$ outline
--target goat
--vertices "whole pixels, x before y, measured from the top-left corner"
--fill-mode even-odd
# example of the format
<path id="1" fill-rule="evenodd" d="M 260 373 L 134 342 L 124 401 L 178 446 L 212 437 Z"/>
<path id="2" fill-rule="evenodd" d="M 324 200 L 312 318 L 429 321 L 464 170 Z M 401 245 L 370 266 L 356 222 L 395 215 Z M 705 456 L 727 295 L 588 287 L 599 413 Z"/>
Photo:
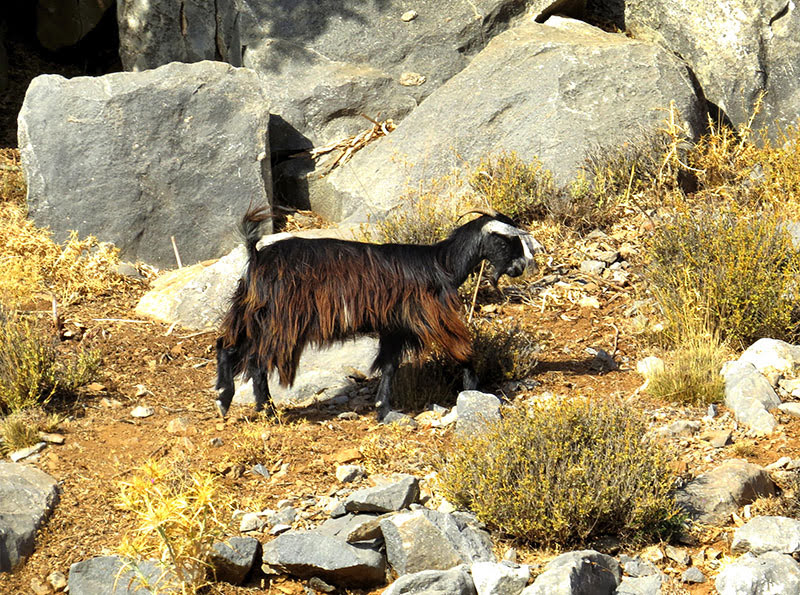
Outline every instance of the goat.
<path id="1" fill-rule="evenodd" d="M 265 208 L 251 208 L 245 215 L 240 226 L 246 242 L 249 259 L 246 272 L 240 280 L 217 338 L 217 407 L 224 418 L 234 395 L 234 376 L 240 373 L 252 378 L 256 412 L 272 404 L 266 375 L 276 369 L 281 385 L 292 386 L 303 349 L 309 343 L 322 346 L 366 333 L 378 333 L 379 349 L 371 371 L 382 371 L 375 402 L 379 421 L 391 411 L 391 381 L 404 356 L 437 345 L 462 366 L 464 390 L 476 388 L 478 380 L 471 362 L 471 337 L 461 315 L 462 305 L 456 290 L 484 258 L 494 266 L 491 280 L 494 286 L 503 274 L 513 277 L 521 275 L 542 246 L 506 216 L 493 210 L 476 210 L 481 216 L 455 229 L 447 239 L 431 245 L 375 244 L 333 239 L 307 239 L 285 235 L 258 249 L 260 223 L 269 217 Z"/>

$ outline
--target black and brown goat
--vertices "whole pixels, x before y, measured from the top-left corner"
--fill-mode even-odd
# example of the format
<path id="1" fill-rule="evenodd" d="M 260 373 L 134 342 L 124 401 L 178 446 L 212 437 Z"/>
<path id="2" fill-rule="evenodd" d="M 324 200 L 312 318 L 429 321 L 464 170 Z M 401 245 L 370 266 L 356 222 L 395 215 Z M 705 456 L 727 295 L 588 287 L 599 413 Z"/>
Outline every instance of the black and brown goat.
<path id="1" fill-rule="evenodd" d="M 250 209 L 241 224 L 249 256 L 248 269 L 239 283 L 217 339 L 217 407 L 224 417 L 234 395 L 234 375 L 243 373 L 252 379 L 257 411 L 271 401 L 266 375 L 276 369 L 282 386 L 292 386 L 302 352 L 308 343 L 320 346 L 366 333 L 378 333 L 380 348 L 371 369 L 382 373 L 376 397 L 379 420 L 390 411 L 390 382 L 404 355 L 437 345 L 463 366 L 464 389 L 474 389 L 478 382 L 471 363 L 471 338 L 463 320 L 462 305 L 456 290 L 484 258 L 493 266 L 493 284 L 503 275 L 518 277 L 532 261 L 533 253 L 542 248 L 527 232 L 515 226 L 509 218 L 495 211 L 479 211 L 481 216 L 455 229 L 447 239 L 432 245 L 374 244 L 332 239 L 307 239 L 289 236 L 257 249 L 259 224 L 269 216 L 264 209 Z"/>

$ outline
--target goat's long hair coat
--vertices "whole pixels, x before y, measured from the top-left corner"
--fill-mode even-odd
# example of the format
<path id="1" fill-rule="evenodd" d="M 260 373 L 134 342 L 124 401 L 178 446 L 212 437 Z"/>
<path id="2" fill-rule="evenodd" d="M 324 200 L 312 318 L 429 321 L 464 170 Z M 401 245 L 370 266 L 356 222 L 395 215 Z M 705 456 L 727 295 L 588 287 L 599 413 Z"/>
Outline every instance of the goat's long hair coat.
<path id="1" fill-rule="evenodd" d="M 287 238 L 256 251 L 258 223 L 268 216 L 258 209 L 248 214 L 243 223 L 250 261 L 247 272 L 240 281 L 221 327 L 222 344 L 237 351 L 236 373 L 246 372 L 248 365 L 254 365 L 269 372 L 277 369 L 281 385 L 293 384 L 301 353 L 308 342 L 320 346 L 347 339 L 357 334 L 374 332 L 391 337 L 400 344 L 405 352 L 417 353 L 437 345 L 459 362 L 467 362 L 471 355 L 471 339 L 461 314 L 461 302 L 455 290 L 441 290 L 454 284 L 440 282 L 449 275 L 446 263 L 437 263 L 432 246 L 363 243 L 331 239 Z"/>

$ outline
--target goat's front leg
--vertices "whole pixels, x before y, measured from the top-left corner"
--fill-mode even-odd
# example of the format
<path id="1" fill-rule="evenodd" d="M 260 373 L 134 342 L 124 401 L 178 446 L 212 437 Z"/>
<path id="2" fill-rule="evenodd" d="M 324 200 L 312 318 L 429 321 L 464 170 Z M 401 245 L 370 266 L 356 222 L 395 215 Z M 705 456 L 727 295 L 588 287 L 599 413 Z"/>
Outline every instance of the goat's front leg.
<path id="1" fill-rule="evenodd" d="M 401 338 L 395 335 L 385 335 L 380 338 L 379 351 L 373 367 L 381 370 L 381 375 L 376 396 L 376 406 L 378 421 L 382 422 L 391 411 L 391 386 L 393 377 L 399 366 L 403 351 L 403 342 Z"/>
<path id="2" fill-rule="evenodd" d="M 255 410 L 258 412 L 262 411 L 268 404 L 270 411 L 274 412 L 274 407 L 269 389 L 266 372 L 253 361 L 250 361 L 248 368 L 248 374 L 252 380 L 253 391 L 255 399 Z"/>
<path id="3" fill-rule="evenodd" d="M 233 370 L 238 358 L 235 348 L 224 348 L 221 337 L 216 341 L 217 367 L 217 378 L 215 387 L 218 393 L 215 403 L 220 415 L 224 418 L 228 412 L 235 390 L 233 376 Z"/>

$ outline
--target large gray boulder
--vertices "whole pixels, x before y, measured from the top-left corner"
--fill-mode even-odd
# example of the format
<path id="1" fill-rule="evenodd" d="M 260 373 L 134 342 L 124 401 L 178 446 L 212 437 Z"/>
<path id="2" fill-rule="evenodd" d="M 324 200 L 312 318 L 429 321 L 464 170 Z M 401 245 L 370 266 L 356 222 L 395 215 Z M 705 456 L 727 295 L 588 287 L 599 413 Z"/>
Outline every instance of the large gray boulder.
<path id="1" fill-rule="evenodd" d="M 36 15 L 37 37 L 42 46 L 50 50 L 58 50 L 75 44 L 92 31 L 112 4 L 114 0 L 74 0 L 68 3 L 61 0 L 36 0 Z"/>
<path id="2" fill-rule="evenodd" d="M 685 0 L 628 0 L 625 4 L 624 24 L 635 37 L 655 40 L 685 60 L 691 67 L 708 100 L 721 108 L 736 125 L 746 124 L 760 94 L 766 92 L 763 109 L 754 122 L 756 128 L 774 123 L 773 132 L 796 122 L 800 106 L 800 81 L 795 73 L 800 59 L 800 12 L 795 9 L 794 3 L 783 0 L 728 0 L 724 2 Z"/>
<path id="3" fill-rule="evenodd" d="M 343 586 L 368 587 L 383 584 L 385 577 L 385 558 L 377 552 L 353 546 L 340 539 L 317 532 L 292 531 L 283 534 L 263 546 L 263 562 L 269 569 L 284 572 L 302 578 L 318 577 L 334 585 Z"/>
<path id="4" fill-rule="evenodd" d="M 418 478 L 412 475 L 403 474 L 392 481 L 385 482 L 373 487 L 358 490 L 349 495 L 343 504 L 348 512 L 374 512 L 381 513 L 402 510 L 418 500 L 420 492 Z"/>
<path id="5" fill-rule="evenodd" d="M 124 259 L 140 260 L 161 266 L 174 266 L 175 258 L 170 238 L 174 237 L 184 265 L 220 256 L 235 246 L 237 224 L 250 204 L 268 204 L 271 200 L 271 180 L 267 134 L 268 104 L 255 72 L 215 62 L 191 64 L 172 63 L 152 71 L 67 79 L 54 75 L 40 75 L 30 84 L 19 117 L 19 148 L 28 186 L 28 211 L 38 224 L 50 226 L 57 240 L 64 240 L 71 230 L 117 244 Z"/>
<path id="6" fill-rule="evenodd" d="M 689 515 L 693 520 L 707 524 L 726 524 L 730 519 L 731 513 L 736 512 L 739 507 L 753 502 L 756 498 L 774 495 L 775 487 L 767 472 L 757 465 L 738 459 L 731 459 L 712 470 L 695 478 L 683 488 L 676 491 L 675 500 Z"/>
<path id="7" fill-rule="evenodd" d="M 139 71 L 155 68 L 175 61 L 188 63 L 209 60 L 223 61 L 235 66 L 241 66 L 242 50 L 239 27 L 240 17 L 237 0 L 193 0 L 182 2 L 167 0 L 117 0 L 117 9 L 120 43 L 119 51 L 124 70 Z"/>
<path id="8" fill-rule="evenodd" d="M 380 217 L 397 205 L 403 192 L 429 180 L 453 174 L 492 152 L 514 151 L 525 161 L 538 157 L 561 183 L 570 179 L 584 162 L 587 151 L 599 145 L 615 146 L 661 129 L 672 101 L 690 138 L 699 136 L 704 126 L 704 106 L 697 96 L 686 67 L 675 56 L 652 44 L 635 41 L 619 34 L 606 33 L 587 24 L 552 16 L 545 25 L 527 21 L 495 37 L 467 67 L 435 91 L 390 134 L 359 151 L 344 168 L 338 168 L 319 181 L 313 172 L 299 182 L 300 190 L 307 184 L 311 207 L 332 220 L 361 220 L 369 216 Z"/>
<path id="9" fill-rule="evenodd" d="M 50 515 L 58 502 L 58 487 L 55 479 L 43 472 L 31 466 L 15 463 L 0 462 L 0 572 L 11 571 L 28 556 L 33 552 L 36 532 Z"/>

